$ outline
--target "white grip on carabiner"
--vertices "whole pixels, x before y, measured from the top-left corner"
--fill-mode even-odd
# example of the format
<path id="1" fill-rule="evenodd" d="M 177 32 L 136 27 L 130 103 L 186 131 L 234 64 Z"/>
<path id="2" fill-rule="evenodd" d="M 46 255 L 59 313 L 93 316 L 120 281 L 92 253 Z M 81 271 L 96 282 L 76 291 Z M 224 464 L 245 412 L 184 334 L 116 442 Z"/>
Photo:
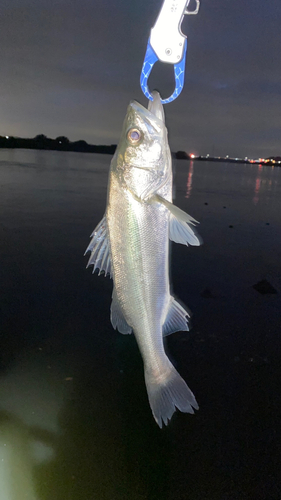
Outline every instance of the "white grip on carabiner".
<path id="1" fill-rule="evenodd" d="M 164 0 L 164 2 L 156 22 L 151 31 L 150 38 L 150 43 L 157 56 L 160 61 L 175 64 L 179 62 L 183 57 L 184 43 L 186 38 L 181 31 L 181 25 L 183 17 L 190 0 Z"/>

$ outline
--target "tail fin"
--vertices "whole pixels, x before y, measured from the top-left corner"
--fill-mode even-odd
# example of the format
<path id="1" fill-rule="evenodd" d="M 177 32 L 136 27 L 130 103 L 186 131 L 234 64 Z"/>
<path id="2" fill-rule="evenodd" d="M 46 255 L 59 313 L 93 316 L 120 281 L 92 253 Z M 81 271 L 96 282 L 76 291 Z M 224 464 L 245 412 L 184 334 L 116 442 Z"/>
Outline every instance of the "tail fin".
<path id="1" fill-rule="evenodd" d="M 145 379 L 150 406 L 155 420 L 161 429 L 163 424 L 167 425 L 177 407 L 181 412 L 194 413 L 193 409 L 199 409 L 199 407 L 194 396 L 194 395 L 185 382 L 170 362 L 169 361 L 168 372 L 164 372 L 162 377 L 156 377 L 148 371 L 145 372 Z"/>

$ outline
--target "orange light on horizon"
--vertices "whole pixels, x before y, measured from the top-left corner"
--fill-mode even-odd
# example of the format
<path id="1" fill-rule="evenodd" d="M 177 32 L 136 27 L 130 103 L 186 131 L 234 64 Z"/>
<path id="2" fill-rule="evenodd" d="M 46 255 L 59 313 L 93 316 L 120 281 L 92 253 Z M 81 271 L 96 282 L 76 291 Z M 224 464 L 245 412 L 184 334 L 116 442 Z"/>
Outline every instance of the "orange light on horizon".
<path id="1" fill-rule="evenodd" d="M 190 158 L 194 159 L 195 158 L 195 154 L 190 154 Z"/>

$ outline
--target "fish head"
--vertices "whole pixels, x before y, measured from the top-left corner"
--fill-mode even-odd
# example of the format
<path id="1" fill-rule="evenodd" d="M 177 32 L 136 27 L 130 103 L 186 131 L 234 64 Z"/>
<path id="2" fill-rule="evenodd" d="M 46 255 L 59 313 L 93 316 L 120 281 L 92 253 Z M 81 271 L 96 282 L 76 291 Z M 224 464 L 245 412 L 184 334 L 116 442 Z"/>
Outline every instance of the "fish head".
<path id="1" fill-rule="evenodd" d="M 165 124 L 164 112 L 159 93 L 153 92 L 154 101 L 150 101 L 147 109 L 135 101 L 131 101 L 128 107 L 127 112 L 123 126 L 121 138 L 116 151 L 116 160 L 114 163 L 117 173 L 124 187 L 143 200 L 147 199 L 156 192 L 169 181 L 172 175 L 171 162 L 171 156 L 168 141 L 167 130 Z"/>

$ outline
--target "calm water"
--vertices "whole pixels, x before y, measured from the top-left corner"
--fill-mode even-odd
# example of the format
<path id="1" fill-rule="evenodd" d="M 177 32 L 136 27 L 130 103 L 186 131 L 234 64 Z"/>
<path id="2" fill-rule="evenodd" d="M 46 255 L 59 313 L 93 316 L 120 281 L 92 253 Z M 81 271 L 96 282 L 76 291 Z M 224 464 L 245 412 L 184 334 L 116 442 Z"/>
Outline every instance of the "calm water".
<path id="1" fill-rule="evenodd" d="M 205 243 L 201 248 L 172 245 L 172 275 L 174 292 L 193 312 L 191 333 L 178 332 L 167 339 L 169 352 L 178 369 L 196 395 L 200 409 L 194 416 L 176 413 L 169 426 L 161 431 L 154 422 L 148 403 L 143 377 L 142 362 L 133 336 L 123 336 L 112 329 L 109 318 L 112 282 L 85 269 L 87 258 L 83 256 L 90 234 L 104 213 L 109 162 L 109 156 L 72 153 L 18 150 L 0 150 L 0 313 L 1 317 L 0 414 L 0 500 L 174 500 L 280 500 L 280 412 L 281 237 L 281 168 L 177 161 L 175 165 L 176 204 L 200 221 L 199 231 Z M 265 278 L 278 293 L 261 295 L 252 286 Z"/>

